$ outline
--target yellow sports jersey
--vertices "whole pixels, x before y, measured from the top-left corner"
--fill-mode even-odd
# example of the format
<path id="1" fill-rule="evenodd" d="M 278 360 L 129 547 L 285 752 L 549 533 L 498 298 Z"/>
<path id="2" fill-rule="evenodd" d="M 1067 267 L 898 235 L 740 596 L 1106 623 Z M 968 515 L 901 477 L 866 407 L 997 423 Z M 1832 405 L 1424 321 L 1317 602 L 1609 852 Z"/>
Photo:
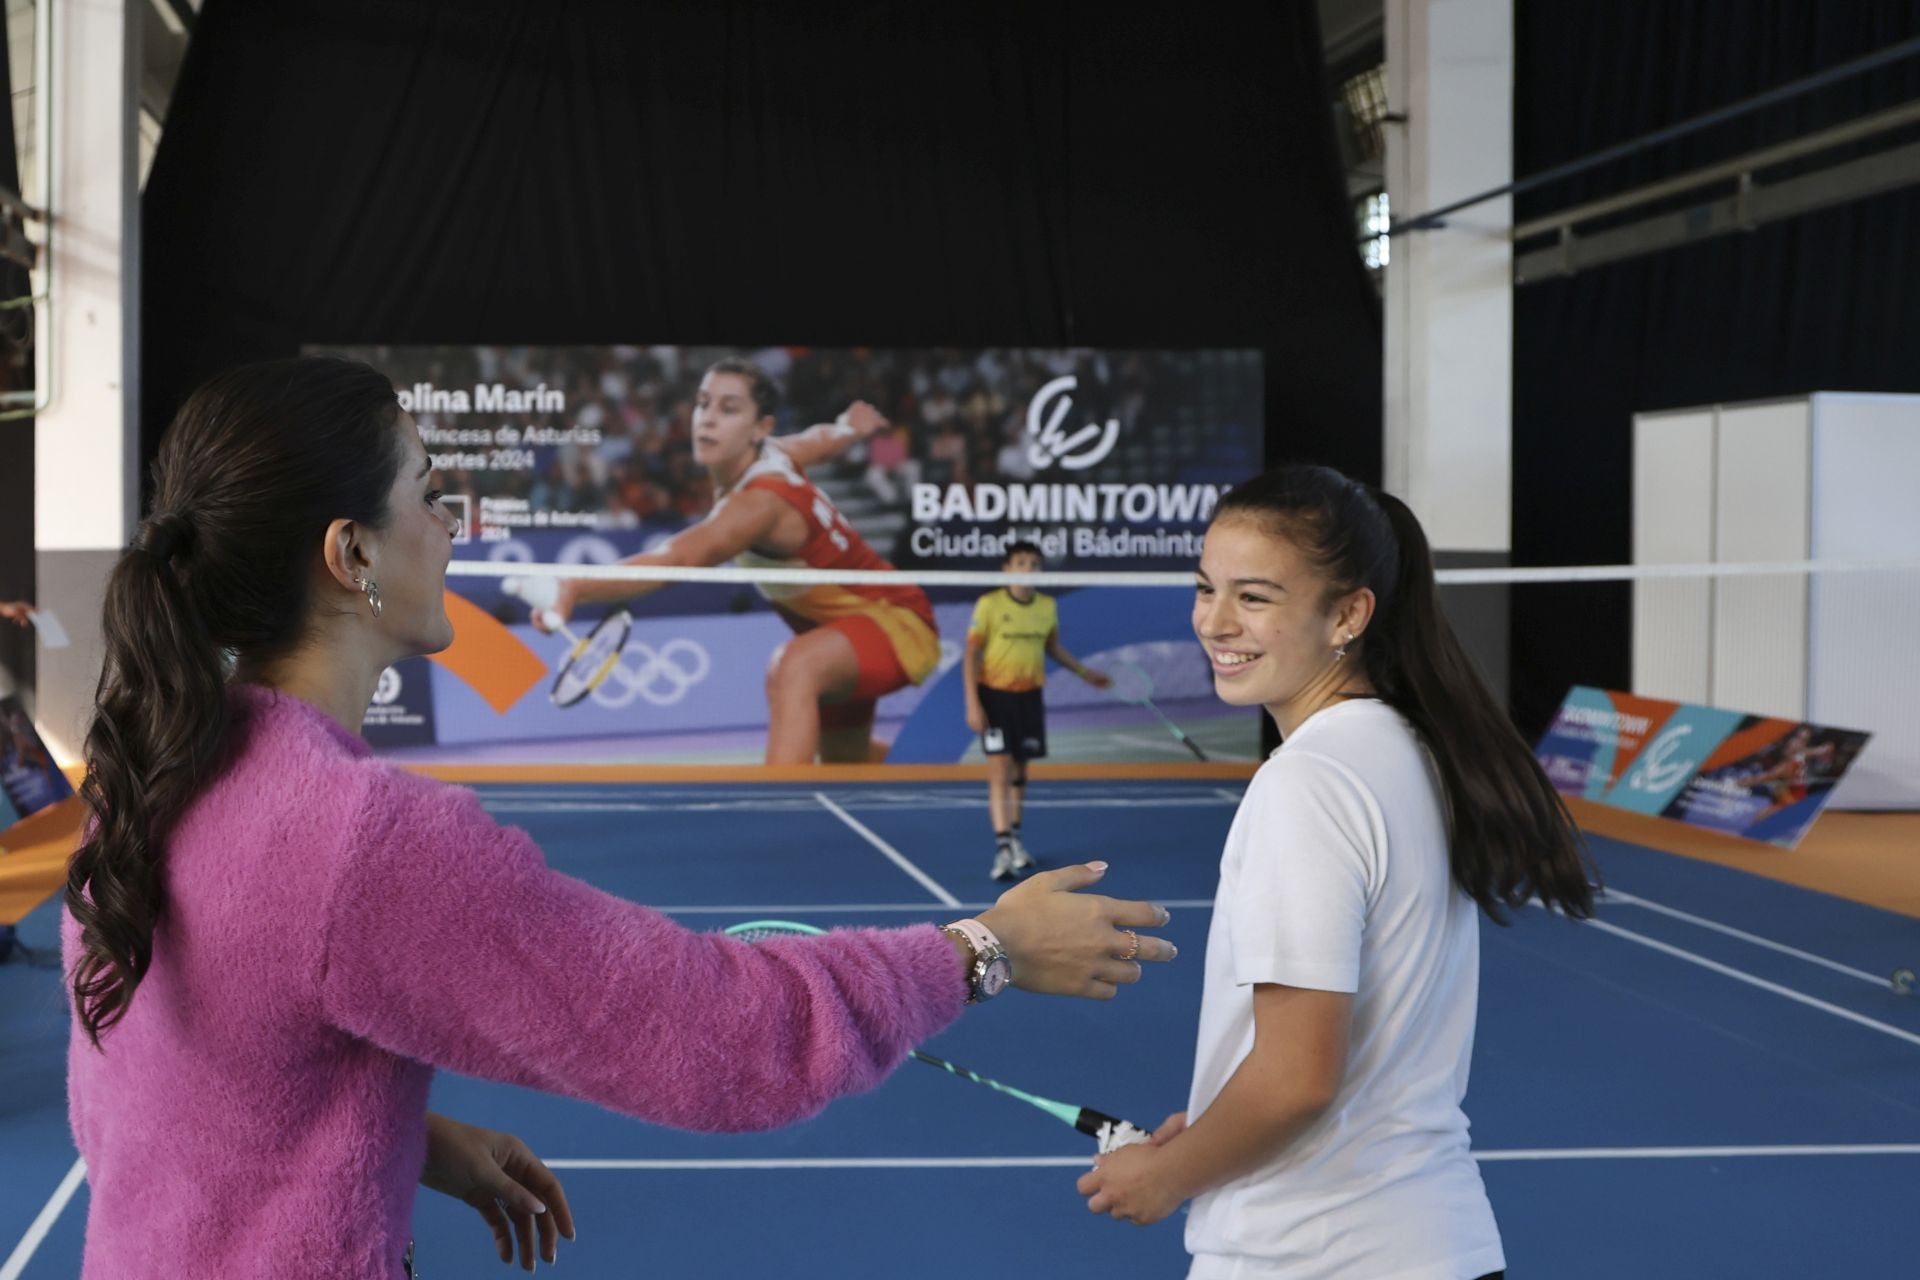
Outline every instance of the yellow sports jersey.
<path id="1" fill-rule="evenodd" d="M 981 597 L 976 603 L 968 635 L 968 644 L 980 652 L 980 680 L 986 687 L 1009 692 L 1020 692 L 1041 687 L 1045 681 L 1046 645 L 1057 629 L 1057 608 L 1052 598 L 1038 592 L 1024 605 L 1003 588 Z"/>

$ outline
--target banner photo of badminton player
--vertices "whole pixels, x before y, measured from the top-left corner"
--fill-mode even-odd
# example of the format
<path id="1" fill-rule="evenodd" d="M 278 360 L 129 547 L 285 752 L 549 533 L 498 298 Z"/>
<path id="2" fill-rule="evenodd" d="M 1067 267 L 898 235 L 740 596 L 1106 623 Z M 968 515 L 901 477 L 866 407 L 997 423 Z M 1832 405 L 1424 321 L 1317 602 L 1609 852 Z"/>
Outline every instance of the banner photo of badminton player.
<path id="1" fill-rule="evenodd" d="M 1261 467 L 1263 372 L 1258 351 L 742 348 L 615 345 L 595 347 L 314 347 L 366 361 L 389 376 L 420 430 L 452 512 L 463 519 L 454 557 L 503 564 L 603 565 L 715 539 L 716 486 L 770 484 L 810 522 L 809 549 L 780 563 L 833 559 L 816 567 L 999 570 L 1013 541 L 1040 546 L 1047 570 L 1186 571 L 1196 562 L 1206 522 L 1222 491 Z M 982 587 L 762 590 L 747 584 L 683 583 L 610 590 L 548 575 L 453 575 L 448 580 L 457 638 L 450 652 L 382 684 L 390 700 L 367 724 L 367 738 L 388 755 L 444 761 L 748 763 L 795 751 L 770 691 L 769 661 L 782 646 L 855 613 L 892 678 L 868 680 L 870 653 L 860 650 L 863 711 L 821 702 L 819 759 L 950 763 L 978 754 L 959 686 L 962 648 Z M 1189 589 L 1096 589 L 1056 593 L 1060 640 L 1089 668 L 1117 667 L 1128 678 L 1100 688 L 1069 677 L 1046 682 L 1054 760 L 1256 757 L 1259 718 L 1216 703 L 1205 658 L 1189 633 Z M 720 417 L 718 387 L 746 403 L 738 442 Z M 766 567 L 778 558 L 725 547 L 714 562 Z"/>
<path id="2" fill-rule="evenodd" d="M 1573 688 L 1535 750 L 1538 759 L 1560 792 L 1789 849 L 1797 845 L 1871 735 L 1867 733 L 1659 700 L 1581 686 Z"/>

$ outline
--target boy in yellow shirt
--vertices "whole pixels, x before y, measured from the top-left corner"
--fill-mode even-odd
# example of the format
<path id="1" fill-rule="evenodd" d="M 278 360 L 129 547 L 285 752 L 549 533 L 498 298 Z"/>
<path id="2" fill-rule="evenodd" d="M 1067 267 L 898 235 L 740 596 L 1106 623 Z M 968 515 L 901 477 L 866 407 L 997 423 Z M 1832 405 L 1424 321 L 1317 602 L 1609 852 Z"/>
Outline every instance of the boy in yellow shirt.
<path id="1" fill-rule="evenodd" d="M 1110 677 L 1085 667 L 1059 642 L 1055 601 L 1030 586 L 1012 585 L 983 595 L 975 605 L 963 659 L 967 724 L 980 736 L 989 765 L 989 809 L 997 844 L 991 874 L 995 880 L 1012 879 L 1035 863 L 1019 837 L 1028 760 L 1046 755 L 1043 689 L 1047 656 L 1098 688 L 1110 686 Z M 1018 541 L 1008 544 L 1002 568 L 1009 573 L 1038 573 L 1044 565 L 1039 547 L 1030 542 Z"/>

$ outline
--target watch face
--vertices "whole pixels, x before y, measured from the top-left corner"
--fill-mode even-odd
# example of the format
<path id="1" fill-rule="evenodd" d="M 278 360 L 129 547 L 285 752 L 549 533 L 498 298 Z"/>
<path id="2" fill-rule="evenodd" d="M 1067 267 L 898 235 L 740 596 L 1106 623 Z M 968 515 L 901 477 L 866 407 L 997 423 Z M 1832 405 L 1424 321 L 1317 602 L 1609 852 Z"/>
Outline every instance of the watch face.
<path id="1" fill-rule="evenodd" d="M 998 956 L 988 962 L 979 976 L 978 984 L 982 998 L 990 998 L 997 995 L 1007 987 L 1011 974 L 1011 966 L 1005 956 Z"/>

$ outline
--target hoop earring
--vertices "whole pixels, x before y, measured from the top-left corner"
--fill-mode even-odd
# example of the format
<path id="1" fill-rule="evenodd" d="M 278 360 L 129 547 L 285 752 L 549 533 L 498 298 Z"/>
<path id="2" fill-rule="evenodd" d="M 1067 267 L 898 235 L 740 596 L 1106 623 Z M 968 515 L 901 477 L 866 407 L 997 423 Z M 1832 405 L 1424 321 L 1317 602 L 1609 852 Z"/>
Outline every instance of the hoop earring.
<path id="1" fill-rule="evenodd" d="M 370 606 L 372 615 L 376 619 L 381 616 L 382 604 L 377 581 L 370 578 L 362 578 L 357 582 L 364 593 Z"/>

